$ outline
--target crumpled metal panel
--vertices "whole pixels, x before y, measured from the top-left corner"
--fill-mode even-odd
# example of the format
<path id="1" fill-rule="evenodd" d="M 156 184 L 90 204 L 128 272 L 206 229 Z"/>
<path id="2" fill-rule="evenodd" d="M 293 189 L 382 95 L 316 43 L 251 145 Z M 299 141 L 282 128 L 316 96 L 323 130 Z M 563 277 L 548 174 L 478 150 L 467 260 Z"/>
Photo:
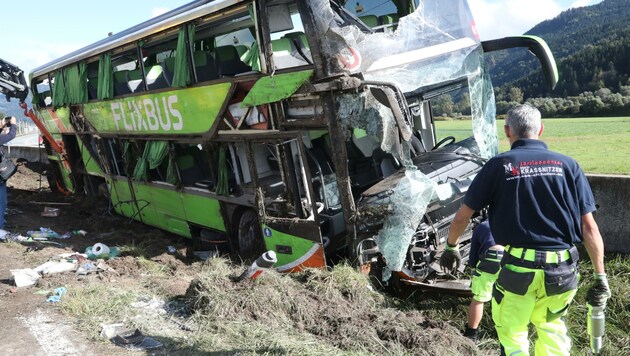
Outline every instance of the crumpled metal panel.
<path id="1" fill-rule="evenodd" d="M 468 81 L 472 120 L 472 132 L 479 146 L 482 158 L 490 158 L 498 152 L 498 141 L 496 128 L 494 92 L 488 76 L 483 70 L 483 53 L 467 3 L 463 0 L 424 0 L 414 13 L 400 19 L 396 30 L 392 32 L 366 34 L 354 25 L 342 26 L 339 18 L 330 8 L 328 0 L 316 0 L 308 3 L 314 13 L 318 14 L 315 25 L 322 43 L 322 51 L 329 76 L 341 73 L 362 73 L 366 81 L 393 83 L 404 92 L 411 92 L 425 87 L 463 79 Z M 387 209 L 383 208 L 387 215 L 384 225 L 377 238 L 377 243 L 390 271 L 400 271 L 404 263 L 406 251 L 428 205 L 434 199 L 450 199 L 452 192 L 443 191 L 439 196 L 433 183 L 413 166 L 408 156 L 408 149 L 401 149 L 407 142 L 401 141 L 391 110 L 380 103 L 368 92 L 341 95 L 337 97 L 338 114 L 343 124 L 349 127 L 346 139 L 350 139 L 351 129 L 359 128 L 379 138 L 382 149 L 398 158 L 406 168 L 405 176 L 394 189 Z"/>

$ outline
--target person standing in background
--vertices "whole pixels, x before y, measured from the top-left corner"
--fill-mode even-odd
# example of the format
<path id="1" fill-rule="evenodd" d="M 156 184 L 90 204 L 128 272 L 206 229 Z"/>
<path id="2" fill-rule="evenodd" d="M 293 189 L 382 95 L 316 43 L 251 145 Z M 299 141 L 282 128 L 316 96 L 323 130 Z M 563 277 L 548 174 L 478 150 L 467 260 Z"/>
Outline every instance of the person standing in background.
<path id="1" fill-rule="evenodd" d="M 493 287 L 498 275 L 501 266 L 500 265 L 504 250 L 503 246 L 496 244 L 492 235 L 488 221 L 487 219 L 474 228 L 471 240 L 471 246 L 468 264 L 474 269 L 471 284 L 471 289 L 473 296 L 469 306 L 468 312 L 467 323 L 465 327 L 464 335 L 477 343 L 479 334 L 479 325 L 483 316 L 484 303 L 491 301 Z"/>

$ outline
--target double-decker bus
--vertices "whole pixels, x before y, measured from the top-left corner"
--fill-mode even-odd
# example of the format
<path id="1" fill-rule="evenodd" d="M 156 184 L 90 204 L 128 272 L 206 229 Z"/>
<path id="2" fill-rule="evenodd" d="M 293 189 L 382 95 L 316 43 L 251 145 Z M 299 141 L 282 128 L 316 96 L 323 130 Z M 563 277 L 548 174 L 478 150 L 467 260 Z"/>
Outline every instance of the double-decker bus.
<path id="1" fill-rule="evenodd" d="M 552 86 L 558 80 L 552 55 L 542 40 L 534 37 L 517 37 L 481 42 L 466 0 L 383 1 L 378 7 L 367 1 L 347 3 L 325 0 L 198 0 L 108 37 L 33 70 L 29 79 L 33 96 L 34 116 L 45 133 L 49 158 L 53 167 L 52 186 L 66 192 L 94 194 L 105 189 L 116 213 L 246 258 L 254 258 L 267 249 L 277 254 L 277 269 L 284 272 L 324 266 L 342 255 L 379 268 L 385 280 L 394 272 L 408 283 L 437 284 L 441 274 L 432 267 L 442 248 L 453 216 L 475 174 L 498 150 L 493 88 L 484 64 L 484 52 L 513 47 L 527 47 L 538 56 Z M 445 96 L 466 104 L 471 118 L 470 138 L 459 141 L 452 137 L 437 137 L 431 102 Z"/>

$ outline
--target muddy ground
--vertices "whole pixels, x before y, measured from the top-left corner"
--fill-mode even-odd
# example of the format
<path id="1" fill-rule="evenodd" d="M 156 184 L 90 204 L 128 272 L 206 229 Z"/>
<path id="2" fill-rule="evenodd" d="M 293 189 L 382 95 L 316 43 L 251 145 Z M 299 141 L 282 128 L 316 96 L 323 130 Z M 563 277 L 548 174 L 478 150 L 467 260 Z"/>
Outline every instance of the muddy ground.
<path id="1" fill-rule="evenodd" d="M 111 211 L 106 198 L 71 197 L 51 192 L 39 166 L 22 164 L 8 183 L 9 206 L 7 214 L 8 231 L 25 235 L 29 231 L 45 227 L 62 234 L 68 231 L 85 230 L 87 234 L 50 242 L 21 244 L 0 242 L 0 346 L 2 354 L 19 355 L 115 355 L 131 353 L 99 336 L 100 331 L 94 324 L 87 324 L 63 307 L 64 295 L 58 303 L 47 302 L 48 295 L 63 285 L 69 292 L 98 284 L 112 288 L 120 288 L 141 295 L 149 291 L 174 300 L 202 285 L 198 278 L 200 272 L 209 268 L 207 263 L 194 257 L 187 240 L 116 215 Z M 344 350 L 347 340 L 342 340 L 340 330 L 356 330 L 369 336 L 372 331 L 383 340 L 383 334 L 397 341 L 411 329 L 426 327 L 431 330 L 421 337 L 415 336 L 408 348 L 403 348 L 406 354 L 431 354 L 421 346 L 430 338 L 442 345 L 442 350 L 451 350 L 455 355 L 466 349 L 465 354 L 479 354 L 469 341 L 461 337 L 456 329 L 444 323 L 427 321 L 415 310 L 404 318 L 412 325 L 403 330 L 397 324 L 389 328 L 359 317 L 335 318 L 335 323 L 347 324 L 331 326 L 304 337 L 326 339 L 334 348 Z M 16 288 L 10 270 L 35 267 L 62 253 L 81 252 L 98 242 L 122 248 L 120 256 L 106 262 L 112 270 L 84 276 L 69 272 L 42 277 L 36 286 Z M 154 315 L 148 310 L 125 320 L 110 320 L 110 322 L 131 322 L 135 325 L 153 325 L 149 328 L 166 346 L 153 350 L 151 354 L 191 354 L 191 342 L 184 341 L 198 339 L 193 330 L 185 327 L 185 316 L 170 315 L 165 319 L 163 311 Z M 247 349 L 244 344 L 242 349 L 220 349 L 219 354 L 259 353 L 275 354 L 274 349 Z M 302 303 L 312 303 L 314 311 L 324 302 L 315 292 L 311 295 L 299 292 Z M 55 217 L 46 217 L 41 214 L 47 208 L 59 208 L 60 214 Z M 147 264 L 159 267 L 155 273 L 147 273 Z M 230 268 L 237 272 L 247 266 L 232 264 Z M 177 253 L 169 253 L 168 246 L 176 248 Z M 151 297 L 147 297 L 145 306 L 152 304 Z M 287 319 L 293 318 L 294 310 L 288 312 Z M 371 320 L 378 320 L 380 315 L 370 315 Z M 303 281 L 290 278 L 295 285 Z M 331 305 L 328 310 L 343 306 Z M 242 323 L 242 316 L 233 322 Z M 222 276 L 224 285 L 230 282 Z M 290 289 L 283 292 L 292 295 Z M 201 350 L 198 354 L 209 354 Z"/>

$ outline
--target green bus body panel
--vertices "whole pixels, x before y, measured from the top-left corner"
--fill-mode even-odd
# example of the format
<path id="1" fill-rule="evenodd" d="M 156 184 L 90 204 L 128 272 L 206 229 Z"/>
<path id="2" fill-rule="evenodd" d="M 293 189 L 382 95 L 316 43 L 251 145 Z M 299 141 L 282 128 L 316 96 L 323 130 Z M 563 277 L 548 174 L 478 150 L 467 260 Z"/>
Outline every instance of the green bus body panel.
<path id="1" fill-rule="evenodd" d="M 95 158 L 93 158 L 88 150 L 80 139 L 77 139 L 78 144 L 80 149 L 84 165 L 86 170 L 89 174 L 103 177 L 104 173 L 96 162 Z"/>
<path id="2" fill-rule="evenodd" d="M 38 116 L 46 128 L 51 134 L 60 133 L 74 133 L 74 129 L 70 122 L 70 112 L 69 108 L 65 107 L 59 107 L 54 110 L 55 117 L 46 109 L 42 109 L 38 111 Z"/>
<path id="3" fill-rule="evenodd" d="M 227 231 L 223 217 L 221 213 L 220 205 L 218 200 L 192 194 L 182 193 L 182 200 L 186 215 L 189 221 L 193 223 L 214 229 L 218 231 L 227 232 Z"/>
<path id="4" fill-rule="evenodd" d="M 278 74 L 260 78 L 254 85 L 243 101 L 241 106 L 254 106 L 276 102 L 289 97 L 295 93 L 301 86 L 309 80 L 313 73 L 313 70 L 308 70 L 292 73 Z"/>
<path id="5" fill-rule="evenodd" d="M 84 114 L 86 118 L 96 129 L 100 133 L 162 134 L 198 134 L 208 132 L 217 118 L 231 88 L 232 83 L 222 83 L 214 85 L 174 90 L 158 93 L 84 104 Z"/>
<path id="6" fill-rule="evenodd" d="M 132 195 L 130 191 L 130 188 L 126 180 L 108 179 L 107 181 L 109 188 L 111 201 L 115 211 L 119 214 L 125 216 L 130 217 L 134 216 L 137 211 L 136 206 L 133 202 Z"/>
<path id="7" fill-rule="evenodd" d="M 110 196 L 116 212 L 124 216 L 132 217 L 145 223 L 165 230 L 181 236 L 191 237 L 189 222 L 219 231 L 226 232 L 225 224 L 220 209 L 220 205 L 218 200 L 177 191 L 170 187 L 161 188 L 157 186 L 132 181 L 133 191 L 133 197 L 130 191 L 129 182 L 125 179 L 107 179 L 110 186 Z"/>
<path id="8" fill-rule="evenodd" d="M 293 262 L 304 256 L 316 243 L 299 237 L 278 231 L 264 224 L 261 224 L 264 239 L 267 250 L 272 250 L 276 252 L 277 261 L 276 266 L 282 266 Z M 291 246 L 291 254 L 278 253 L 277 245 Z"/>

